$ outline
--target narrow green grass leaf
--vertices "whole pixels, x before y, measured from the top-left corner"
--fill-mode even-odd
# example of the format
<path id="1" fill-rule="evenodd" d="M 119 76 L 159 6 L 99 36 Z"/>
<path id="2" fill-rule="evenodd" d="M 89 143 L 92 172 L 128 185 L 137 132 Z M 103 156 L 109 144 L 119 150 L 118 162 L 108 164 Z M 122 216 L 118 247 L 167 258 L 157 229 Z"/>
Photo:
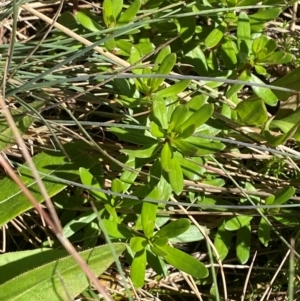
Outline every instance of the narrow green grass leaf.
<path id="1" fill-rule="evenodd" d="M 16 300 L 21 301 L 41 301 L 60 301 L 69 300 L 69 295 L 72 300 L 85 289 L 87 288 L 90 283 L 84 273 L 71 256 L 68 256 L 29 271 L 1 285 L 0 284 L 1 297 L 3 300 L 10 301 Z M 111 252 L 111 247 L 113 247 L 117 257 L 125 250 L 125 244 L 119 243 L 115 244 L 102 246 L 92 249 L 80 252 L 81 257 L 86 260 L 92 270 L 96 275 L 100 275 L 114 262 L 114 258 Z"/>
<path id="2" fill-rule="evenodd" d="M 70 143 L 64 146 L 67 153 L 72 161 L 68 161 L 62 153 L 44 152 L 37 155 L 32 159 L 38 171 L 45 173 L 41 177 L 49 195 L 51 197 L 63 190 L 67 185 L 52 180 L 47 178 L 46 175 L 56 176 L 70 181 L 74 181 L 79 177 L 78 173 L 80 167 L 90 168 L 97 162 L 97 158 L 89 154 L 90 147 L 84 143 L 80 142 L 73 143 Z M 32 208 L 31 204 L 18 187 L 10 178 L 6 177 L 0 181 L 1 192 L 0 199 L 0 227 L 22 213 Z M 35 180 L 32 176 L 30 170 L 21 166 L 18 170 L 20 172 L 22 181 L 28 188 L 39 203 L 44 201 Z M 81 160 L 84 156 L 85 160 Z"/>

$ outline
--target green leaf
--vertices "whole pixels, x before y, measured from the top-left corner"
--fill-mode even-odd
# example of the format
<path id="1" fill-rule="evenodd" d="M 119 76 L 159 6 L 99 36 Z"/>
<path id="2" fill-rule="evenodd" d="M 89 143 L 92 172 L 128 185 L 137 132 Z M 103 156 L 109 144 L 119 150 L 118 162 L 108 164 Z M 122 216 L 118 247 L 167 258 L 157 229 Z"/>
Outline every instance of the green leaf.
<path id="1" fill-rule="evenodd" d="M 246 54 L 247 56 L 250 52 L 252 44 L 251 31 L 250 22 L 248 16 L 245 12 L 241 12 L 239 15 L 238 19 L 237 30 L 237 40 L 238 48 L 241 52 Z"/>
<path id="2" fill-rule="evenodd" d="M 191 225 L 188 229 L 188 230 L 181 234 L 175 237 L 169 239 L 169 242 L 173 244 L 177 243 L 181 243 L 198 242 L 204 239 L 203 235 L 200 231 L 195 225 Z M 202 226 L 204 232 L 206 231 L 207 233 L 207 229 L 203 227 Z"/>
<path id="3" fill-rule="evenodd" d="M 214 109 L 214 105 L 212 104 L 205 104 L 198 110 L 193 114 L 180 126 L 180 130 L 181 132 L 190 126 L 193 125 L 197 128 L 203 124 L 212 116 Z"/>
<path id="4" fill-rule="evenodd" d="M 260 98 L 267 104 L 271 106 L 275 106 L 277 104 L 278 100 L 277 96 L 273 93 L 271 89 L 262 87 L 252 86 L 252 88 L 255 94 Z M 253 83 L 265 84 L 264 83 L 264 82 L 258 78 L 258 77 L 253 74 L 251 74 L 250 82 Z"/>
<path id="5" fill-rule="evenodd" d="M 57 194 L 64 189 L 67 185 L 46 177 L 49 176 L 63 177 L 64 180 L 73 181 L 77 180 L 79 176 L 78 171 L 80 167 L 90 168 L 97 162 L 97 158 L 93 157 L 88 153 L 91 148 L 86 144 L 82 142 L 74 142 L 64 145 L 65 150 L 69 156 L 70 161 L 66 159 L 64 155 L 60 152 L 55 153 L 51 152 L 47 153 L 43 152 L 33 157 L 33 162 L 39 172 L 44 173 L 41 177 L 45 186 L 49 196 L 51 197 Z M 23 194 L 19 187 L 9 178 L 5 177 L 0 182 L 1 191 L 0 200 L 0 226 L 4 225 L 17 216 L 32 208 L 32 204 L 28 200 Z M 28 188 L 37 202 L 42 203 L 44 200 L 27 164 L 26 164 L 18 168 L 18 171 L 21 175 L 21 180 Z M 81 160 L 84 156 L 85 160 Z"/>
<path id="6" fill-rule="evenodd" d="M 194 277 L 197 278 L 206 278 L 208 275 L 208 271 L 204 264 L 202 263 L 197 259 L 177 249 L 171 247 L 167 245 L 163 246 L 156 246 L 156 248 L 165 253 L 167 254 L 163 256 L 164 260 L 179 270 L 189 274 Z"/>
<path id="7" fill-rule="evenodd" d="M 168 238 L 166 237 L 162 237 L 154 236 L 152 243 L 152 244 L 160 246 L 163 246 L 167 244 L 168 242 Z"/>
<path id="8" fill-rule="evenodd" d="M 82 167 L 80 168 L 79 169 L 79 173 L 82 184 L 86 185 L 87 186 L 91 186 L 95 188 L 101 188 L 96 178 L 90 173 L 88 169 Z M 89 193 L 98 199 L 99 198 L 105 201 L 109 200 L 108 199 L 107 195 L 102 192 L 94 190 L 89 190 Z"/>
<path id="9" fill-rule="evenodd" d="M 158 125 L 154 122 L 151 122 L 150 125 L 150 131 L 153 136 L 159 138 L 164 138 L 166 134 L 165 133 L 163 129 Z"/>
<path id="10" fill-rule="evenodd" d="M 213 48 L 217 46 L 223 38 L 226 27 L 222 24 L 218 26 L 211 31 L 204 41 L 204 44 L 206 48 Z"/>
<path id="11" fill-rule="evenodd" d="M 113 13 L 112 0 L 104 0 L 103 3 L 103 18 L 105 25 L 109 28 L 111 23 L 114 21 L 113 18 Z"/>
<path id="12" fill-rule="evenodd" d="M 263 35 L 262 35 L 255 39 L 254 40 L 252 46 L 252 50 L 255 56 L 256 56 L 262 51 L 266 50 L 266 44 L 267 44 L 269 40 L 267 36 Z"/>
<path id="13" fill-rule="evenodd" d="M 175 95 L 177 95 L 183 91 L 189 86 L 190 82 L 190 80 L 181 80 L 177 82 L 168 87 L 158 91 L 155 93 L 161 97 L 166 98 L 171 97 Z"/>
<path id="14" fill-rule="evenodd" d="M 153 106 L 152 111 L 155 119 L 154 121 L 164 129 L 167 129 L 168 125 L 167 112 L 166 102 L 162 97 L 158 95 L 152 94 Z"/>
<path id="15" fill-rule="evenodd" d="M 124 153 L 137 158 L 150 158 L 155 154 L 158 152 L 162 145 L 160 144 L 156 144 L 152 145 L 148 145 L 141 147 L 138 149 L 137 150 L 121 149 L 120 152 Z"/>
<path id="16" fill-rule="evenodd" d="M 146 249 L 144 249 L 139 252 L 136 253 L 132 262 L 131 267 L 130 276 L 133 284 L 135 288 L 139 288 L 143 286 L 144 284 L 145 275 L 146 267 L 147 262 Z"/>
<path id="17" fill-rule="evenodd" d="M 158 54 L 154 62 L 154 66 L 152 70 L 155 72 L 156 72 L 159 67 L 159 66 L 170 53 L 171 55 L 171 49 L 169 45 L 166 45 L 168 46 L 162 48 Z"/>
<path id="18" fill-rule="evenodd" d="M 261 218 L 260 221 L 258 228 L 258 237 L 260 241 L 263 245 L 267 247 L 270 240 L 270 236 L 271 226 L 266 222 L 264 218 Z"/>
<path id="19" fill-rule="evenodd" d="M 288 63 L 293 59 L 293 55 L 285 52 L 281 50 L 276 52 L 275 52 L 268 56 L 263 60 L 262 60 L 259 62 L 268 65 L 273 65 L 284 64 Z"/>
<path id="20" fill-rule="evenodd" d="M 221 52 L 224 64 L 227 69 L 231 70 L 235 68 L 237 64 L 236 47 L 236 46 L 233 41 L 229 40 L 226 40 L 226 42 L 222 44 L 221 48 Z"/>
<path id="21" fill-rule="evenodd" d="M 157 144 L 157 140 L 151 137 L 145 135 L 136 131 L 127 129 L 118 128 L 114 127 L 110 127 L 109 130 L 111 132 L 117 136 L 120 140 L 127 141 L 135 144 L 142 145 L 150 145 Z"/>
<path id="22" fill-rule="evenodd" d="M 187 231 L 190 226 L 190 222 L 189 219 L 181 218 L 168 224 L 158 231 L 155 235 L 155 237 L 165 237 L 169 238 L 176 237 Z"/>
<path id="23" fill-rule="evenodd" d="M 67 256 L 68 254 L 66 250 L 50 249 L 45 248 L 41 249 L 29 250 L 23 251 L 13 252 L 1 254 L 0 259 L 0 285 L 11 279 L 12 279 L 27 271 L 38 267 L 47 263 L 55 260 L 59 258 Z"/>
<path id="24" fill-rule="evenodd" d="M 141 218 L 142 226 L 144 233 L 144 235 L 148 238 L 152 237 L 154 232 L 155 223 L 156 215 L 158 204 L 156 203 L 152 203 L 144 201 L 142 207 Z M 159 198 L 159 191 L 157 187 L 156 187 L 146 196 L 151 199 L 158 200 Z"/>
<path id="25" fill-rule="evenodd" d="M 170 143 L 167 140 L 164 145 L 161 152 L 161 165 L 164 171 L 165 170 L 167 172 L 171 171 L 172 169 L 171 161 L 173 157 L 173 151 Z"/>
<path id="26" fill-rule="evenodd" d="M 249 225 L 250 221 L 254 218 L 251 216 L 246 216 L 240 215 L 231 219 L 226 222 L 224 228 L 229 231 L 234 231 L 239 229 L 247 225 Z"/>
<path id="27" fill-rule="evenodd" d="M 123 6 L 123 0 L 112 0 L 112 15 L 114 19 L 115 22 L 118 18 L 122 10 Z"/>
<path id="28" fill-rule="evenodd" d="M 251 125 L 261 125 L 265 124 L 268 119 L 268 113 L 265 105 L 262 99 L 250 100 L 252 99 L 246 99 L 240 102 L 239 102 L 236 108 L 236 110 L 241 121 L 246 124 Z"/>
<path id="29" fill-rule="evenodd" d="M 133 236 L 134 236 L 134 232 L 124 224 L 119 224 L 111 220 L 104 219 L 102 220 L 103 226 L 108 235 L 109 236 L 113 238 L 123 239 L 127 239 Z"/>
<path id="30" fill-rule="evenodd" d="M 0 284 L 1 297 L 3 300 L 10 301 L 16 300 L 21 301 L 41 301 L 59 301 L 73 299 L 88 287 L 90 284 L 85 274 L 71 256 L 67 256 L 29 271 L 1 285 Z M 87 261 L 94 274 L 100 275 L 114 262 L 114 258 L 110 251 L 113 246 L 116 256 L 119 256 L 125 249 L 125 244 L 119 243 L 101 246 L 88 250 L 79 253 L 82 258 Z M 65 293 L 67 289 L 68 295 Z"/>
<path id="31" fill-rule="evenodd" d="M 20 134 L 22 135 L 26 133 L 27 132 L 29 127 L 35 119 L 35 117 L 33 116 L 27 115 L 28 111 L 24 106 L 20 108 L 15 109 L 10 107 L 10 111 L 18 129 Z M 15 144 L 15 141 L 13 132 L 11 128 L 8 124 L 5 118 L 4 119 L 2 115 L 0 122 L 0 151 L 2 151 L 13 144 Z M 29 105 L 36 110 L 40 108 L 44 105 L 44 101 L 36 101 Z"/>
<path id="32" fill-rule="evenodd" d="M 185 122 L 188 117 L 189 109 L 187 104 L 179 104 L 174 110 L 172 113 L 170 121 L 170 123 L 174 123 L 174 131 L 178 131 L 178 128 L 179 130 L 181 124 Z"/>
<path id="33" fill-rule="evenodd" d="M 68 223 L 64 226 L 63 231 L 65 237 L 70 237 L 81 229 L 86 225 L 90 223 L 97 218 L 98 214 L 99 213 L 96 213 L 91 210 L 90 210 L 80 214 L 80 215 L 73 219 Z"/>
<path id="34" fill-rule="evenodd" d="M 172 158 L 170 161 L 170 170 L 168 173 L 169 181 L 174 192 L 177 195 L 181 194 L 181 193 L 183 189 L 184 182 L 183 175 L 181 167 L 177 159 Z"/>
<path id="35" fill-rule="evenodd" d="M 179 30 L 180 36 L 184 43 L 185 43 L 192 39 L 193 35 L 195 34 L 196 22 L 196 18 L 192 16 L 187 16 L 189 17 L 185 17 L 179 18 L 176 20 L 178 23 Z M 187 10 L 186 12 L 188 13 L 189 11 Z"/>
<path id="36" fill-rule="evenodd" d="M 214 245 L 220 257 L 220 260 L 223 261 L 227 256 L 230 249 L 231 242 L 232 236 L 232 232 L 225 229 L 225 222 L 218 228 L 214 241 Z"/>
<path id="37" fill-rule="evenodd" d="M 188 142 L 181 139 L 175 139 L 171 142 L 173 142 L 178 150 L 184 154 L 188 156 L 192 156 L 196 154 L 198 150 L 198 148 L 192 144 Z"/>
<path id="38" fill-rule="evenodd" d="M 280 205 L 285 203 L 290 200 L 290 198 L 294 195 L 296 191 L 294 187 L 290 186 L 285 186 L 287 187 L 284 187 L 278 191 L 276 192 L 274 202 L 273 200 L 273 205 Z"/>
<path id="39" fill-rule="evenodd" d="M 140 8 L 141 4 L 141 1 L 139 0 L 134 0 L 130 5 L 120 17 L 118 21 L 118 24 L 122 25 L 127 24 L 132 21 L 138 12 Z"/>
<path id="40" fill-rule="evenodd" d="M 82 11 L 77 11 L 76 16 L 77 21 L 84 27 L 90 31 L 93 32 L 98 32 L 103 30 L 102 27 L 89 16 L 85 13 L 87 12 L 80 10 Z"/>
<path id="41" fill-rule="evenodd" d="M 251 235 L 251 229 L 250 225 L 245 225 L 239 229 L 237 234 L 236 249 L 236 254 L 241 264 L 245 264 L 248 260 L 250 256 Z"/>
<path id="42" fill-rule="evenodd" d="M 130 246 L 132 250 L 132 251 L 136 253 L 141 251 L 146 248 L 146 247 L 148 244 L 148 242 L 146 238 L 142 237 L 132 237 L 130 240 Z"/>
<path id="43" fill-rule="evenodd" d="M 282 11 L 282 9 L 277 7 L 272 7 L 274 8 L 267 8 L 261 9 L 256 13 L 255 13 L 250 16 L 249 16 L 251 27 L 252 32 L 261 32 L 265 26 L 268 22 L 269 21 L 277 19 L 277 18 Z"/>
<path id="44" fill-rule="evenodd" d="M 169 53 L 164 59 L 158 68 L 156 72 L 156 74 L 170 74 L 176 62 L 176 55 L 173 53 Z M 155 78 L 151 79 L 151 84 L 150 84 L 152 92 L 158 89 L 159 86 L 163 83 L 165 79 L 163 78 Z"/>
<path id="45" fill-rule="evenodd" d="M 203 161 L 198 162 L 199 159 L 201 160 L 201 158 L 196 158 L 191 159 L 187 158 L 178 158 L 180 164 L 184 175 L 189 179 L 193 181 L 197 181 L 202 178 L 203 178 L 203 176 L 206 171 L 206 169 L 199 164 L 203 164 Z"/>

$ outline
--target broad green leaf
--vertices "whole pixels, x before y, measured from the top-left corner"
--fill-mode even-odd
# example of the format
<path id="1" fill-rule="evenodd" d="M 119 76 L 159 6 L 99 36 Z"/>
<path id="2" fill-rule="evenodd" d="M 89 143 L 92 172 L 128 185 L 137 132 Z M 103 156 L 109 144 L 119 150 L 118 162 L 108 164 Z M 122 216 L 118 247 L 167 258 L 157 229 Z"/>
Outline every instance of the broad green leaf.
<path id="1" fill-rule="evenodd" d="M 224 64 L 227 69 L 231 70 L 235 68 L 237 63 L 236 48 L 233 41 L 229 40 L 225 40 L 227 41 L 223 43 L 221 47 L 221 51 Z"/>
<path id="2" fill-rule="evenodd" d="M 120 18 L 118 20 L 118 24 L 122 25 L 125 24 L 126 24 L 132 21 L 138 12 L 140 8 L 141 4 L 141 1 L 139 0 L 134 0 L 130 5 L 125 11 L 125 12 L 121 14 Z"/>
<path id="3" fill-rule="evenodd" d="M 169 238 L 176 237 L 187 231 L 190 226 L 190 222 L 189 219 L 181 218 L 179 219 L 174 221 L 168 224 L 158 231 L 155 235 L 155 237 L 165 237 Z"/>
<path id="4" fill-rule="evenodd" d="M 263 60 L 262 60 L 259 62 L 263 64 L 270 65 L 285 64 L 290 62 L 293 58 L 293 55 L 284 51 L 280 50 L 280 51 L 275 52 L 268 56 Z"/>
<path id="5" fill-rule="evenodd" d="M 142 207 L 141 218 L 142 226 L 144 233 L 144 235 L 148 238 L 152 237 L 154 232 L 155 223 L 156 215 L 158 204 L 156 203 L 152 203 L 144 201 Z M 157 187 L 156 187 L 146 196 L 151 199 L 158 200 L 159 198 L 159 191 Z"/>
<path id="6" fill-rule="evenodd" d="M 127 141 L 135 144 L 144 145 L 150 145 L 157 144 L 157 140 L 151 137 L 145 135 L 135 130 L 123 129 L 122 128 L 110 127 L 109 130 L 111 132 L 114 134 L 121 140 Z"/>
<path id="7" fill-rule="evenodd" d="M 164 145 L 161 152 L 161 165 L 164 171 L 168 172 L 172 170 L 171 161 L 173 157 L 173 152 L 172 147 L 168 141 L 164 143 Z"/>
<path id="8" fill-rule="evenodd" d="M 123 239 L 127 239 L 133 236 L 134 236 L 134 232 L 124 224 L 119 224 L 111 220 L 103 219 L 102 221 L 104 228 L 104 229 L 110 237 L 115 238 Z"/>
<path id="9" fill-rule="evenodd" d="M 132 250 L 132 251 L 136 253 L 141 251 L 146 248 L 146 247 L 148 244 L 148 242 L 146 238 L 142 237 L 132 237 L 130 240 L 130 246 Z"/>
<path id="10" fill-rule="evenodd" d="M 193 181 L 197 181 L 202 178 L 204 174 L 206 171 L 206 169 L 199 164 L 204 164 L 196 161 L 201 158 L 195 158 L 191 159 L 187 158 L 178 158 L 180 164 L 184 175 L 189 179 Z"/>
<path id="11" fill-rule="evenodd" d="M 173 190 L 176 195 L 178 195 L 182 192 L 184 184 L 183 173 L 181 167 L 177 159 L 172 158 L 170 161 L 170 170 L 168 173 L 169 181 Z"/>
<path id="12" fill-rule="evenodd" d="M 266 76 L 267 76 L 267 71 L 264 67 L 259 65 L 255 65 L 254 67 L 256 72 L 261 75 Z"/>
<path id="13" fill-rule="evenodd" d="M 251 229 L 250 224 L 249 224 L 240 228 L 237 233 L 236 250 L 236 254 L 241 264 L 245 264 L 248 260 L 250 256 L 251 235 Z"/>
<path id="14" fill-rule="evenodd" d="M 11 108 L 10 111 L 18 129 L 20 134 L 22 135 L 26 133 L 27 132 L 29 127 L 35 119 L 35 117 L 33 116 L 27 115 L 28 111 L 25 107 L 15 109 Z M 15 144 L 15 141 L 13 132 L 11 128 L 8 124 L 5 118 L 2 115 L 0 122 L 0 151 L 2 151 L 13 144 Z M 44 102 L 40 101 L 36 101 L 31 104 L 30 104 L 33 109 L 37 110 L 43 106 Z"/>
<path id="15" fill-rule="evenodd" d="M 50 197 L 54 196 L 64 189 L 67 185 L 46 177 L 49 176 L 62 177 L 64 180 L 73 181 L 77 180 L 79 176 L 78 171 L 80 167 L 90 168 L 97 162 L 97 158 L 89 154 L 89 150 L 93 150 L 89 146 L 82 142 L 74 142 L 64 145 L 64 147 L 68 155 L 69 155 L 70 161 L 66 159 L 64 155 L 60 152 L 55 153 L 51 152 L 43 152 L 33 157 L 33 161 L 38 171 L 42 173 L 41 178 Z M 0 181 L 1 192 L 0 199 L 0 226 L 4 225 L 17 216 L 32 208 L 31 204 L 19 188 L 10 178 L 6 177 Z M 33 195 L 36 201 L 40 203 L 44 201 L 35 180 L 32 176 L 27 164 L 18 168 L 18 171 L 21 175 L 21 180 L 28 188 Z M 81 160 L 84 156 L 85 160 Z"/>
<path id="16" fill-rule="evenodd" d="M 205 104 L 198 110 L 193 114 L 180 126 L 180 130 L 181 132 L 185 129 L 192 125 L 194 125 L 196 129 L 197 128 L 203 124 L 212 116 L 214 109 L 214 105 L 212 104 Z"/>
<path id="17" fill-rule="evenodd" d="M 121 149 L 120 152 L 124 153 L 137 158 L 150 158 L 155 154 L 158 152 L 162 145 L 160 144 L 154 144 L 152 145 L 146 145 L 136 150 L 125 149 Z"/>
<path id="18" fill-rule="evenodd" d="M 79 173 L 82 184 L 86 185 L 87 186 L 91 186 L 95 188 L 101 188 L 96 178 L 90 173 L 88 169 L 82 167 L 80 168 L 79 169 Z M 105 201 L 109 200 L 108 199 L 107 195 L 102 192 L 94 190 L 90 190 L 89 193 L 98 199 L 99 198 Z"/>
<path id="19" fill-rule="evenodd" d="M 204 239 L 203 235 L 200 231 L 195 225 L 191 225 L 188 229 L 188 230 L 181 234 L 175 237 L 169 239 L 169 242 L 173 244 L 176 243 L 181 243 L 198 242 Z M 206 232 L 204 231 L 208 232 L 208 230 L 207 229 L 203 227 L 203 231 Z"/>
<path id="20" fill-rule="evenodd" d="M 270 236 L 271 226 L 266 222 L 264 218 L 261 218 L 260 221 L 258 228 L 258 237 L 260 241 L 263 245 L 267 247 L 270 240 Z"/>
<path id="21" fill-rule="evenodd" d="M 159 125 L 164 129 L 167 129 L 168 125 L 167 112 L 166 102 L 161 96 L 153 94 L 152 97 L 153 102 L 153 106 L 152 110 L 155 120 L 155 122 Z"/>
<path id="22" fill-rule="evenodd" d="M 90 284 L 85 274 L 71 256 L 67 256 L 29 271 L 1 285 L 0 284 L 1 299 L 8 301 L 18 300 L 19 301 L 41 301 L 60 301 L 73 299 L 86 289 Z M 114 248 L 115 254 L 118 257 L 125 249 L 125 244 L 117 243 L 116 244 L 106 245 L 83 251 L 79 253 L 82 258 L 87 261 L 94 274 L 100 275 L 114 262 L 114 258 L 111 252 L 111 247 Z M 67 289 L 68 294 L 65 293 Z"/>
<path id="23" fill-rule="evenodd" d="M 200 75 L 202 75 L 207 74 L 208 68 L 208 67 L 205 54 L 203 52 L 200 46 L 197 46 L 185 55 L 184 60 L 185 63 L 190 64 L 192 65 L 196 72 Z"/>
<path id="24" fill-rule="evenodd" d="M 246 124 L 251 125 L 261 125 L 265 124 L 268 119 L 268 113 L 266 109 L 266 107 L 262 99 L 253 100 L 249 99 L 246 99 L 237 104 L 236 110 L 241 121 Z"/>
<path id="25" fill-rule="evenodd" d="M 64 226 L 63 231 L 65 237 L 70 237 L 81 229 L 86 225 L 90 223 L 97 218 L 98 214 L 91 210 L 81 213 L 80 215 L 73 219 L 68 223 Z"/>
<path id="26" fill-rule="evenodd" d="M 166 134 L 162 128 L 156 123 L 155 122 L 151 122 L 150 125 L 150 131 L 153 136 L 157 138 L 164 138 Z"/>
<path id="27" fill-rule="evenodd" d="M 230 249 L 231 241 L 232 237 L 232 233 L 231 231 L 227 231 L 224 226 L 225 226 L 225 222 L 218 228 L 214 241 L 214 245 L 216 249 L 217 250 L 221 261 L 223 261 L 227 256 Z"/>
<path id="28" fill-rule="evenodd" d="M 273 215 L 273 218 L 278 222 L 284 225 L 289 227 L 293 227 L 293 228 L 298 226 L 299 224 L 299 217 L 292 214 L 294 213 L 289 210 L 285 210 L 281 209 L 280 212 L 282 214 L 284 214 L 284 216 L 279 216 Z"/>
<path id="29" fill-rule="evenodd" d="M 266 44 L 268 43 L 269 39 L 267 36 L 263 35 L 262 35 L 257 38 L 253 40 L 252 46 L 252 50 L 255 56 L 257 56 L 261 51 L 265 49 Z"/>
<path id="30" fill-rule="evenodd" d="M 169 54 L 171 54 L 171 49 L 169 45 L 166 45 L 168 46 L 162 48 L 158 54 L 154 62 L 153 72 L 156 72 L 160 65 Z"/>
<path id="31" fill-rule="evenodd" d="M 123 6 L 123 0 L 112 0 L 112 14 L 115 22 L 117 20 L 122 10 Z"/>
<path id="32" fill-rule="evenodd" d="M 161 276 L 167 277 L 168 273 L 168 271 L 166 263 L 159 257 L 150 250 L 147 249 L 147 262 L 150 266 L 158 275 L 163 275 Z"/>
<path id="33" fill-rule="evenodd" d="M 249 225 L 250 221 L 254 218 L 251 216 L 246 216 L 241 215 L 234 217 L 227 221 L 225 224 L 224 228 L 229 231 L 234 231 L 239 229 L 247 225 Z"/>
<path id="34" fill-rule="evenodd" d="M 81 25 L 87 29 L 92 32 L 98 32 L 102 30 L 103 30 L 102 27 L 89 16 L 85 12 L 85 11 L 80 10 L 82 11 L 77 11 L 76 16 L 76 18 Z"/>
<path id="35" fill-rule="evenodd" d="M 236 94 L 242 89 L 244 85 L 242 84 L 235 84 L 231 86 L 226 93 L 226 97 L 230 99 L 231 98 Z M 239 75 L 238 80 L 245 81 L 249 81 L 251 77 L 251 72 L 250 74 L 249 70 L 245 70 Z"/>
<path id="36" fill-rule="evenodd" d="M 271 89 L 262 87 L 252 86 L 252 88 L 255 94 L 260 98 L 267 104 L 271 106 L 275 106 L 277 104 L 278 100 L 277 96 L 275 95 Z M 258 77 L 253 74 L 251 74 L 250 82 L 255 83 L 264 84 L 264 82 L 258 78 Z"/>
<path id="37" fill-rule="evenodd" d="M 196 18 L 191 16 L 187 16 L 189 17 L 184 17 L 176 19 L 177 26 L 180 34 L 180 37 L 183 41 L 185 43 L 192 39 L 193 35 L 195 34 L 196 22 Z M 186 13 L 190 12 L 188 11 L 190 10 L 186 10 Z"/>
<path id="38" fill-rule="evenodd" d="M 206 95 L 203 94 L 192 97 L 192 98 L 187 104 L 190 110 L 190 111 L 194 112 L 199 110 L 207 101 L 209 97 Z"/>
<path id="39" fill-rule="evenodd" d="M 53 249 L 44 248 L 42 249 L 28 250 L 24 251 L 12 252 L 1 254 L 0 259 L 0 285 L 11 279 L 16 277 L 23 273 L 52 261 L 62 257 L 68 256 L 67 250 Z"/>
<path id="40" fill-rule="evenodd" d="M 256 13 L 253 14 L 249 16 L 251 27 L 252 32 L 261 32 L 267 23 L 271 20 L 275 20 L 279 15 L 282 11 L 282 9 L 277 7 L 273 7 L 275 8 L 267 8 L 261 9 Z"/>
<path id="41" fill-rule="evenodd" d="M 197 278 L 206 278 L 208 275 L 208 271 L 204 264 L 202 263 L 197 259 L 179 250 L 174 248 L 167 245 L 163 246 L 156 246 L 156 248 L 167 254 L 163 256 L 163 259 L 173 266 L 179 270 L 189 274 L 194 277 Z"/>
<path id="42" fill-rule="evenodd" d="M 172 70 L 176 62 L 176 55 L 173 53 L 169 53 L 164 59 L 158 68 L 156 72 L 156 74 L 166 74 L 168 75 Z M 151 90 L 152 92 L 156 90 L 164 81 L 166 79 L 162 78 L 155 78 L 151 79 Z"/>
<path id="43" fill-rule="evenodd" d="M 130 276 L 133 284 L 135 288 L 139 288 L 143 286 L 144 284 L 145 275 L 147 260 L 146 253 L 146 249 L 141 250 L 141 251 L 136 253 L 132 262 L 131 267 Z"/>
<path id="44" fill-rule="evenodd" d="M 169 238 L 165 237 L 154 236 L 152 242 L 153 245 L 164 246 L 168 243 L 168 239 Z"/>
<path id="45" fill-rule="evenodd" d="M 175 139 L 171 142 L 173 142 L 178 150 L 184 154 L 188 156 L 192 156 L 196 154 L 198 150 L 198 148 L 192 144 L 184 140 L 180 139 Z"/>
<path id="46" fill-rule="evenodd" d="M 181 80 L 177 82 L 168 87 L 163 89 L 156 92 L 157 95 L 164 98 L 171 97 L 180 93 L 186 89 L 189 85 L 190 84 L 190 80 Z"/>
<path id="47" fill-rule="evenodd" d="M 278 191 L 276 192 L 274 201 L 273 202 L 274 205 L 280 205 L 285 203 L 290 200 L 290 198 L 294 195 L 296 191 L 294 187 L 290 186 L 285 186 L 287 187 L 284 187 Z"/>
<path id="48" fill-rule="evenodd" d="M 283 144 L 288 140 L 292 138 L 297 131 L 300 124 L 300 122 L 297 123 L 290 128 L 285 134 L 277 136 L 273 136 L 269 131 L 269 125 L 271 124 L 272 120 L 271 118 L 267 123 L 266 122 L 265 128 L 262 133 L 264 137 L 265 137 L 267 141 L 271 146 L 275 147 L 279 145 Z"/>
<path id="49" fill-rule="evenodd" d="M 189 109 L 187 105 L 188 104 L 179 104 L 174 110 L 172 113 L 170 121 L 170 123 L 174 123 L 174 131 L 178 131 L 178 128 L 179 130 L 181 124 L 185 122 L 188 117 Z"/>
<path id="50" fill-rule="evenodd" d="M 112 0 L 104 0 L 103 3 L 103 18 L 105 25 L 109 28 L 111 23 L 114 21 L 113 18 L 113 13 Z"/>
<path id="51" fill-rule="evenodd" d="M 188 138 L 189 137 L 195 132 L 196 128 L 196 126 L 194 125 L 190 125 L 189 127 L 185 128 L 182 132 L 177 135 L 177 138 L 182 139 Z M 180 128 L 179 131 L 181 130 Z"/>
<path id="52" fill-rule="evenodd" d="M 239 51 L 248 55 L 251 49 L 252 44 L 251 31 L 250 22 L 248 16 L 245 12 L 241 12 L 239 15 L 238 19 L 237 30 L 237 42 L 239 50 Z"/>
<path id="53" fill-rule="evenodd" d="M 204 44 L 206 48 L 213 48 L 215 47 L 219 44 L 223 37 L 226 29 L 226 27 L 222 24 L 218 26 L 211 31 L 204 41 Z"/>

